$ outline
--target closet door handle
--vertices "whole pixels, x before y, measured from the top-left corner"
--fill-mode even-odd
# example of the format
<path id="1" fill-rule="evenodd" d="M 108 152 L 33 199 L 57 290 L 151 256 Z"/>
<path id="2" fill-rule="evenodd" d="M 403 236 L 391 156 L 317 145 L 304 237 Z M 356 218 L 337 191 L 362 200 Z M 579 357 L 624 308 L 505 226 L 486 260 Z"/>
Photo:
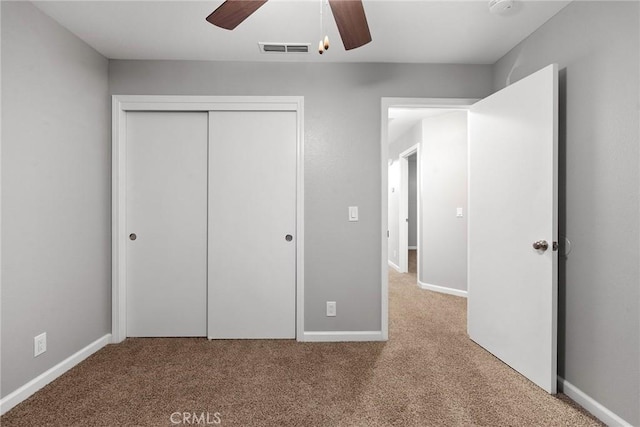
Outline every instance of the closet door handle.
<path id="1" fill-rule="evenodd" d="M 291 242 L 293 240 L 293 236 L 289 234 L 288 233 L 285 237 L 285 239 L 287 242 Z"/>

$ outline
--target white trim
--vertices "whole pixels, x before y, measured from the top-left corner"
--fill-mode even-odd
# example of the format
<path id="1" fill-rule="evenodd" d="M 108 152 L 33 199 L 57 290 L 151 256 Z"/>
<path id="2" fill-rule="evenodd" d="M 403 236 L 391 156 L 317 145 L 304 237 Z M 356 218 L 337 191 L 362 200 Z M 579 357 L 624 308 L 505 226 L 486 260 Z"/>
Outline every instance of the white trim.
<path id="1" fill-rule="evenodd" d="M 1 102 L 0 103 L 0 154 L 2 151 L 2 116 L 3 118 Z M 2 236 L 3 232 L 2 223 L 2 216 L 1 212 L 3 212 L 2 208 L 2 197 L 0 197 L 0 242 L 3 242 Z M 0 306 L 2 306 L 2 274 L 0 274 Z M 0 415 L 4 414 L 4 410 L 5 404 L 3 398 L 0 402 Z M 0 164 L 0 194 L 3 187 L 2 183 L 2 172 L 1 161 Z M 2 61 L 1 46 L 0 49 L 0 82 L 2 81 L 1 77 L 2 71 L 2 67 L 1 65 Z M 2 246 L 0 243 L 0 271 L 2 268 Z M 2 98 L 2 86 L 0 83 L 0 101 Z M 0 331 L 2 331 L 2 326 L 1 315 L 0 318 Z M 0 9 L 0 23 L 2 22 L 1 19 L 1 6 Z M 1 346 L 1 339 L 0 344 Z"/>
<path id="2" fill-rule="evenodd" d="M 557 379 L 558 390 L 566 395 L 600 420 L 609 426 L 631 427 L 632 425 L 601 404 L 578 388 L 570 383 L 562 377 L 558 376 Z"/>
<path id="3" fill-rule="evenodd" d="M 387 198 L 388 184 L 388 111 L 390 107 L 421 108 L 434 108 L 467 109 L 478 100 L 477 99 L 437 98 L 409 98 L 381 97 L 381 153 L 380 157 L 381 175 L 380 189 L 381 199 L 381 222 L 380 226 L 381 232 L 381 260 L 380 264 L 381 282 L 381 323 L 382 335 L 384 340 L 388 340 L 388 240 L 387 236 L 388 224 L 388 202 Z"/>
<path id="4" fill-rule="evenodd" d="M 398 265 L 397 265 L 390 260 L 388 260 L 388 265 L 398 272 L 401 273 L 403 273 Z"/>
<path id="5" fill-rule="evenodd" d="M 404 156 L 400 155 L 399 158 L 399 173 L 400 177 L 399 190 L 398 217 L 398 264 L 402 273 L 408 273 L 408 267 L 408 198 L 408 161 Z"/>
<path id="6" fill-rule="evenodd" d="M 41 389 L 84 360 L 104 347 L 111 342 L 111 334 L 106 334 L 54 366 L 6 396 L 0 400 L 0 415 L 3 415 L 11 409 L 22 402 Z"/>
<path id="7" fill-rule="evenodd" d="M 352 342 L 375 341 L 386 341 L 382 331 L 308 331 L 304 333 L 304 342 Z"/>
<path id="8" fill-rule="evenodd" d="M 131 111 L 239 111 L 246 110 L 269 111 L 296 111 L 303 97 L 289 96 L 168 96 L 146 95 L 113 95 L 113 98 L 118 100 L 124 110 Z"/>
<path id="9" fill-rule="evenodd" d="M 296 338 L 302 341 L 304 332 L 304 106 L 304 97 L 300 96 L 166 96 L 144 95 L 112 95 L 112 331 L 114 343 L 122 342 L 126 337 L 126 225 L 126 111 L 295 111 L 297 115 L 297 138 L 296 233 Z"/>
<path id="10" fill-rule="evenodd" d="M 470 147 L 469 143 L 471 135 L 469 129 L 469 111 L 467 111 L 467 115 L 466 119 L 467 123 L 467 212 L 466 216 L 467 226 L 467 237 L 466 241 L 467 249 L 467 257 L 466 255 L 467 263 L 467 284 L 466 282 L 467 287 L 468 299 L 471 301 L 472 290 L 470 285 L 469 276 L 469 267 L 471 259 L 469 248 L 469 243 L 470 215 L 469 206 L 470 208 L 470 194 L 471 182 L 470 178 L 471 174 L 470 161 L 471 158 L 470 153 Z M 467 332 L 470 328 L 469 319 L 469 304 L 468 302 L 466 311 L 467 313 Z"/>
<path id="11" fill-rule="evenodd" d="M 126 136 L 126 110 L 121 99 L 113 95 L 112 100 L 112 339 L 114 343 L 122 342 L 126 337 L 126 254 L 125 250 L 126 232 L 126 148 L 125 144 Z"/>
<path id="12" fill-rule="evenodd" d="M 388 122 L 388 112 L 390 104 L 385 98 L 381 98 L 381 152 L 380 156 L 381 174 L 380 188 L 381 200 L 381 221 L 380 225 L 381 231 L 381 260 L 380 264 L 381 284 L 381 328 L 384 340 L 388 340 L 388 267 L 389 263 L 388 250 L 389 231 L 388 226 Z"/>
<path id="13" fill-rule="evenodd" d="M 388 114 L 388 108 L 427 108 L 450 109 L 454 110 L 461 109 L 467 109 L 479 100 L 478 98 L 416 98 L 394 97 L 382 97 L 382 103 L 383 107 L 387 106 L 387 111 L 384 112 Z"/>
<path id="14" fill-rule="evenodd" d="M 305 204 L 304 195 L 304 187 L 305 183 L 304 178 L 304 97 L 298 97 L 296 102 L 297 120 L 297 155 L 296 200 L 296 306 L 296 339 L 299 341 L 303 339 L 304 329 L 304 308 L 305 304 L 304 293 L 305 264 L 304 259 L 305 254 L 304 249 L 305 230 L 304 223 L 304 208 Z"/>
<path id="15" fill-rule="evenodd" d="M 418 285 L 421 289 L 428 290 L 440 293 L 452 295 L 467 298 L 467 291 L 446 287 L 440 286 L 422 282 L 418 280 Z"/>
<path id="16" fill-rule="evenodd" d="M 420 146 L 421 141 L 417 142 L 413 145 L 399 154 L 399 158 L 403 158 L 407 160 L 408 162 L 408 157 L 409 157 L 414 154 L 417 154 Z"/>

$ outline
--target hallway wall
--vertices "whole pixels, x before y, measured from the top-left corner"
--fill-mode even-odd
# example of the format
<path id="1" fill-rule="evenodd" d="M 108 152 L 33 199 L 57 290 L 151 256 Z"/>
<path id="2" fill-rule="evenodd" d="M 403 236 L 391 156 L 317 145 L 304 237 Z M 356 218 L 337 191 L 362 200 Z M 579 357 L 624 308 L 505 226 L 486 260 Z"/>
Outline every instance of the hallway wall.
<path id="1" fill-rule="evenodd" d="M 467 292 L 467 179 L 468 174 L 467 129 L 467 111 L 455 111 L 422 120 L 423 138 L 420 160 L 421 170 L 421 210 L 420 275 L 419 279 L 421 283 Z M 456 217 L 457 207 L 463 208 L 463 217 Z"/>

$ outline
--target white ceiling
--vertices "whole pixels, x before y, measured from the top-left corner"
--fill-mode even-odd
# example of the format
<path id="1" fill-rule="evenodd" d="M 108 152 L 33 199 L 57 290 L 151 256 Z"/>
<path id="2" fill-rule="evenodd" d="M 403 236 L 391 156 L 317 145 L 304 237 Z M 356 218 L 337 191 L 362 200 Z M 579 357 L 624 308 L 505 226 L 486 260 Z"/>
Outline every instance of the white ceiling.
<path id="1" fill-rule="evenodd" d="M 270 0 L 233 31 L 217 28 L 204 20 L 222 1 L 77 1 L 36 1 L 39 8 L 92 46 L 106 57 L 116 59 L 143 59 L 253 61 L 383 62 L 492 64 L 570 2 L 568 1 L 516 0 L 516 6 L 505 16 L 490 14 L 487 0 L 406 1 L 400 0 L 363 0 L 373 40 L 369 45 L 347 52 L 343 49 L 331 12 L 325 7 L 325 30 L 333 44 L 323 56 L 315 51 L 321 35 L 320 18 L 321 0 Z M 261 42 L 311 43 L 311 54 L 261 54 L 256 43 Z"/>

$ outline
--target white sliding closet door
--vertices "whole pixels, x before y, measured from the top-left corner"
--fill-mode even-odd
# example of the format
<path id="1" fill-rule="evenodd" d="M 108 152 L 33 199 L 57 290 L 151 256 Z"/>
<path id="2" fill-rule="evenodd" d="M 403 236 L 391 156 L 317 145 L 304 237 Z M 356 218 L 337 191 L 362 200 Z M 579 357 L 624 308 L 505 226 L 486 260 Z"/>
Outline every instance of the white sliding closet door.
<path id="1" fill-rule="evenodd" d="M 127 260 L 127 275 L 126 314 L 127 336 L 136 337 L 177 336 L 206 336 L 207 254 L 207 161 L 208 127 L 206 112 L 128 112 L 126 117 L 127 149 L 126 228 L 129 239 L 126 246 Z"/>
<path id="2" fill-rule="evenodd" d="M 293 111 L 211 111 L 209 115 L 209 293 L 208 337 L 213 338 L 295 338 L 296 294 L 296 186 L 297 114 Z"/>

